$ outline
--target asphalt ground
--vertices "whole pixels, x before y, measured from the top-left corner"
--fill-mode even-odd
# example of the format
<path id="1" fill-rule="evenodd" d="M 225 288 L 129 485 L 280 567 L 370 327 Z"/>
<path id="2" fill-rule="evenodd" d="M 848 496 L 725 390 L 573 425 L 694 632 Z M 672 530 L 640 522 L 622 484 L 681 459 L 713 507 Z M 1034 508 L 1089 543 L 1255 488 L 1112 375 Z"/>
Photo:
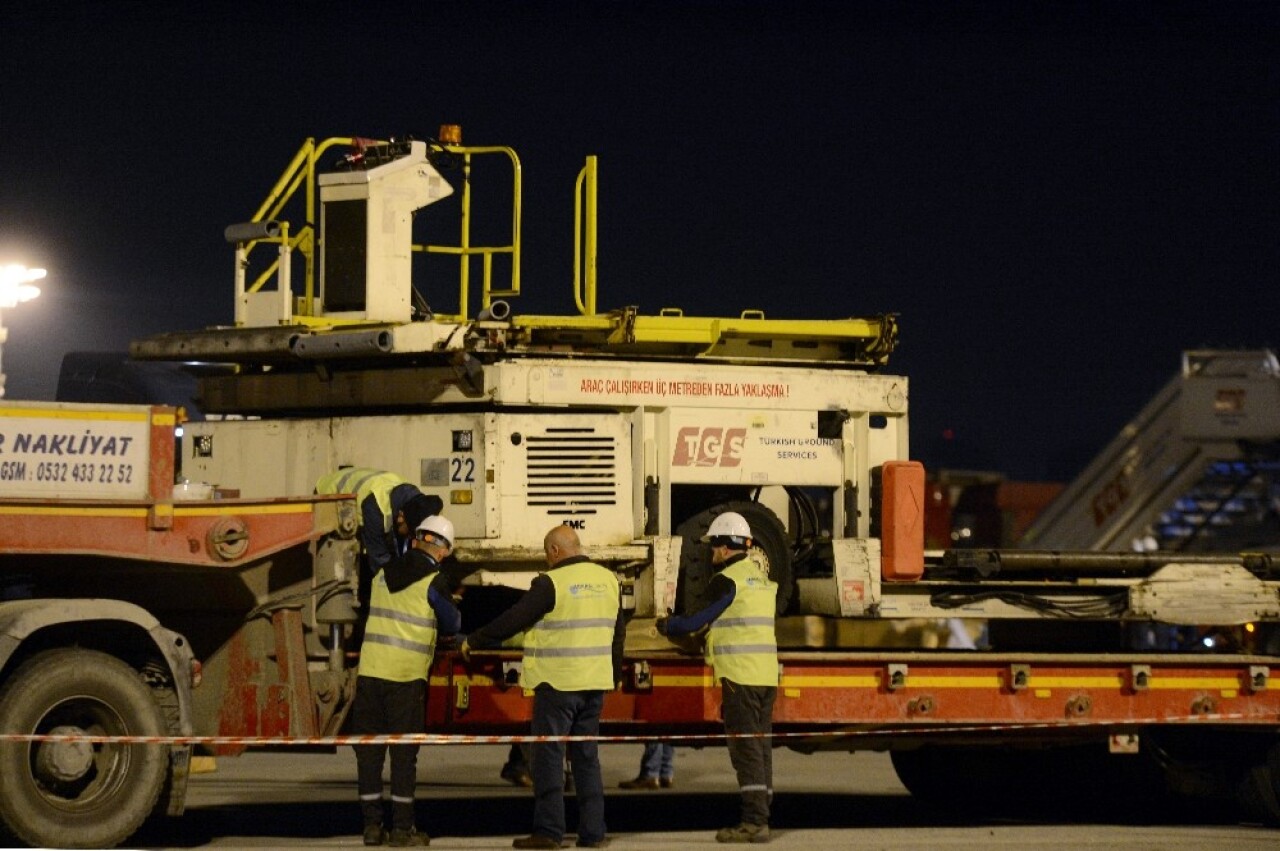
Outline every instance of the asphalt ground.
<path id="1" fill-rule="evenodd" d="M 1124 848 L 1133 851 L 1180 849 L 1274 849 L 1280 846 L 1280 831 L 1240 822 L 1231 808 L 1164 813 L 1157 819 L 1119 803 L 1096 816 L 1073 814 L 1066 805 L 1072 790 L 1064 790 L 1063 816 L 991 819 L 963 813 L 934 811 L 911 798 L 895 776 L 887 754 L 863 752 L 804 755 L 778 748 L 775 752 L 775 796 L 771 847 L 799 849 L 1080 848 Z M 133 848 L 207 848 L 361 847 L 359 810 L 355 800 L 355 759 L 349 747 L 334 753 L 254 753 L 216 760 L 216 770 L 192 776 L 186 815 L 149 824 L 128 843 Z M 618 782 L 636 775 L 641 749 L 638 745 L 606 745 L 600 748 L 607 793 L 606 814 L 615 850 L 715 847 L 714 830 L 737 821 L 736 783 L 724 748 L 677 748 L 675 785 L 672 789 L 636 792 L 617 789 Z M 514 787 L 497 776 L 508 749 L 503 745 L 424 747 L 419 758 L 418 823 L 431 837 L 431 848 L 508 849 L 514 837 L 528 835 L 532 810 L 531 790 Z M 569 820 L 571 830 L 575 811 L 570 797 Z"/>

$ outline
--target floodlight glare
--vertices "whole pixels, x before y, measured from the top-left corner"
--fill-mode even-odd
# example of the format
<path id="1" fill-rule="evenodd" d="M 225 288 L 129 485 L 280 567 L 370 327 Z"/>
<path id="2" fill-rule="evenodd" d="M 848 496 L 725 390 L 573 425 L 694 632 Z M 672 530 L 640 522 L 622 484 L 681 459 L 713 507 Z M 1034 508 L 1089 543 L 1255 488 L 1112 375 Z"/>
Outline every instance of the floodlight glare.
<path id="1" fill-rule="evenodd" d="M 44 268 L 29 268 L 20 264 L 8 264 L 0 267 L 0 309 L 13 308 L 18 304 L 39 297 L 41 290 L 37 287 L 30 283 L 45 277 L 47 273 Z M 0 321 L 0 346 L 7 340 L 8 332 Z M 0 399 L 4 396 L 5 377 L 0 369 Z"/>
<path id="2" fill-rule="evenodd" d="M 40 295 L 40 289 L 29 282 L 44 278 L 48 272 L 42 268 L 31 269 L 19 264 L 10 264 L 0 268 L 0 308 L 11 308 L 22 302 L 30 300 Z"/>

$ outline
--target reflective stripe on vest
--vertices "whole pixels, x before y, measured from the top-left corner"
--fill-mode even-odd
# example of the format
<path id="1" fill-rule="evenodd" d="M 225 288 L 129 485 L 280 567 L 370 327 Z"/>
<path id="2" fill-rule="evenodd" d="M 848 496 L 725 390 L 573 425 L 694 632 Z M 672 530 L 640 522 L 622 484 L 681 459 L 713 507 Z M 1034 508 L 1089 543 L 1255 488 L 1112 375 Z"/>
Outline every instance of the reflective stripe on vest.
<path id="1" fill-rule="evenodd" d="M 552 569 L 546 574 L 553 584 L 555 591 L 555 607 L 525 633 L 521 686 L 529 689 L 545 683 L 560 691 L 613 690 L 612 642 L 620 606 L 620 584 L 614 572 L 594 563 L 583 562 Z"/>
<path id="2" fill-rule="evenodd" d="M 732 603 L 710 626 L 706 647 L 706 661 L 712 665 L 716 679 L 724 678 L 741 685 L 778 686 L 778 671 L 775 614 L 777 585 L 769 580 L 757 563 L 749 558 L 744 558 L 725 568 L 721 574 L 735 583 L 735 595 Z"/>
<path id="3" fill-rule="evenodd" d="M 397 486 L 409 483 L 402 477 L 393 473 L 367 468 L 344 468 L 321 477 L 316 484 L 315 490 L 317 494 L 355 493 L 357 497 L 357 505 L 361 505 L 367 496 L 373 495 L 383 516 L 383 532 L 390 532 L 394 518 L 391 508 L 391 493 Z"/>
<path id="4" fill-rule="evenodd" d="M 394 594 L 386 587 L 385 572 L 381 571 L 373 578 L 369 614 L 364 635 L 358 671 L 359 675 L 399 682 L 406 682 L 427 678 L 434 653 L 437 633 L 437 620 L 428 598 L 429 586 L 439 572 L 435 572 Z"/>

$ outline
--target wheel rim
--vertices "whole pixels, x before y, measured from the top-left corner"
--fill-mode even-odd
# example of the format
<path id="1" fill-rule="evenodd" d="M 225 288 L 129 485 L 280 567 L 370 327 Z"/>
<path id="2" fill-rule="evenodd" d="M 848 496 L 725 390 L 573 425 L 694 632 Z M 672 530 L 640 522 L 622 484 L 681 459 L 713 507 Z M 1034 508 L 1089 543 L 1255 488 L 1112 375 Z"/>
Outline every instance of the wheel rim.
<path id="1" fill-rule="evenodd" d="M 118 744 L 78 742 L 35 742 L 30 746 L 28 764 L 31 778 L 38 793 L 47 804 L 69 814 L 96 808 L 113 795 L 127 776 L 131 758 L 131 746 Z M 61 700 L 46 711 L 35 725 L 34 733 L 40 735 L 126 735 L 129 731 L 124 719 L 112 706 L 94 697 L 82 695 Z"/>
<path id="2" fill-rule="evenodd" d="M 747 555 L 757 562 L 767 577 L 776 581 L 777 578 L 775 569 L 766 550 L 760 546 L 753 543 L 753 546 L 748 550 Z"/>

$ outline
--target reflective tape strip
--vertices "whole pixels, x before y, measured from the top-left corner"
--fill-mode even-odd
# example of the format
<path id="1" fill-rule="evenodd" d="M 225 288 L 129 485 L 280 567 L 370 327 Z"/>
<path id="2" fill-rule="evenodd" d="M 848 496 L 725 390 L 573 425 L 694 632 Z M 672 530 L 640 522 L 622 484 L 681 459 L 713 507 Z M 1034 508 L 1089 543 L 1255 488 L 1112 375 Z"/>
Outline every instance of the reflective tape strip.
<path id="1" fill-rule="evenodd" d="M 775 626 L 775 619 L 768 617 L 743 617 L 739 618 L 719 619 L 715 621 L 716 626 L 725 627 Z"/>
<path id="2" fill-rule="evenodd" d="M 435 651 L 433 645 L 375 633 L 366 632 L 363 641 L 391 646 L 431 656 Z"/>
<path id="3" fill-rule="evenodd" d="M 359 800 L 366 801 L 381 800 L 381 793 L 373 793 L 371 794 L 365 794 L 359 796 Z"/>
<path id="4" fill-rule="evenodd" d="M 759 784 L 755 785 L 748 785 L 740 786 L 740 792 L 766 792 L 770 791 L 766 785 Z"/>
<path id="5" fill-rule="evenodd" d="M 379 617 L 416 626 L 436 628 L 437 622 L 435 617 L 422 617 L 390 609 L 371 607 L 369 613 L 369 617 Z"/>
<path id="6" fill-rule="evenodd" d="M 393 794 L 389 797 L 392 802 L 403 803 L 414 803 L 414 797 L 407 797 L 397 796 Z"/>
<path id="7" fill-rule="evenodd" d="M 523 654 L 527 657 L 582 657 L 611 655 L 612 651 L 611 647 L 598 648 L 594 647 L 552 648 L 532 648 L 526 647 Z"/>
<path id="8" fill-rule="evenodd" d="M 541 630 L 554 630 L 602 627 L 612 629 L 616 623 L 616 619 L 599 618 L 597 619 L 577 619 L 558 621 L 540 621 L 534 628 Z"/>
<path id="9" fill-rule="evenodd" d="M 371 479 L 381 474 L 379 471 L 366 471 L 361 475 L 357 475 L 358 470 L 353 470 L 341 476 L 337 483 L 338 493 L 357 493 L 362 486 Z M 353 483 L 353 478 L 356 479 Z"/>
<path id="10" fill-rule="evenodd" d="M 753 654 L 776 653 L 776 644 L 759 644 L 755 645 L 738 645 L 720 646 L 718 645 L 713 648 L 713 654 L 718 655 Z"/>

